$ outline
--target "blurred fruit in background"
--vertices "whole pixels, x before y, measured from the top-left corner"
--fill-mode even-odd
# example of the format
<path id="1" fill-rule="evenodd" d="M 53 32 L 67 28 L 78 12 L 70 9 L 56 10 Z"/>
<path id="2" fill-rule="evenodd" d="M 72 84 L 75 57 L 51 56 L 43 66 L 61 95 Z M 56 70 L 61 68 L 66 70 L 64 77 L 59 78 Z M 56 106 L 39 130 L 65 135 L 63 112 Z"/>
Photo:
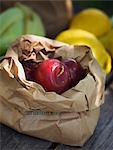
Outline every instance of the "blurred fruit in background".
<path id="1" fill-rule="evenodd" d="M 88 46 L 91 47 L 94 57 L 95 57 L 102 68 L 107 74 L 110 73 L 112 67 L 111 64 L 111 55 L 113 59 L 113 33 L 112 22 L 113 18 L 110 19 L 110 18 L 105 12 L 100 9 L 94 8 L 86 8 L 88 9 L 84 9 L 78 12 L 73 16 L 71 21 L 70 24 L 69 29 L 62 32 L 56 37 L 56 41 L 57 40 L 68 43 L 69 44 L 79 44 L 77 45 L 83 44 Z"/>
<path id="2" fill-rule="evenodd" d="M 26 6 L 22 4 L 17 4 L 16 6 L 23 12 L 24 16 L 24 21 L 23 19 L 24 23 L 24 34 L 33 34 L 41 36 L 45 36 L 45 30 L 42 22 L 40 16 L 33 11 L 33 10 Z"/>
<path id="3" fill-rule="evenodd" d="M 45 32 L 43 24 L 41 20 L 40 16 L 39 16 L 32 10 L 28 7 L 24 5 L 20 4 L 16 5 L 16 6 L 5 11 L 1 14 L 0 15 L 0 22 L 1 20 L 0 27 L 0 56 L 4 55 L 8 47 L 11 43 L 12 42 L 19 36 L 23 34 L 33 34 L 43 36 L 45 36 Z"/>
<path id="4" fill-rule="evenodd" d="M 90 47 L 91 47 L 94 57 L 95 57 L 100 65 L 106 73 L 109 73 L 111 69 L 111 58 L 110 56 L 106 51 L 104 47 L 101 43 L 96 37 L 95 35 L 87 31 L 79 29 L 69 29 L 67 30 L 66 30 L 60 33 L 56 38 L 56 40 L 70 44 L 82 45 L 86 45 Z"/>
<path id="5" fill-rule="evenodd" d="M 113 26 L 113 15 L 110 19 L 112 24 L 112 28 Z"/>
<path id="6" fill-rule="evenodd" d="M 73 9 L 72 0 L 40 0 L 30 1 L 32 0 L 27 1 L 21 0 L 21 2 L 20 3 L 31 8 L 32 8 L 33 11 L 40 16 L 45 28 L 46 33 L 46 37 L 51 38 L 55 38 L 57 34 L 68 27 L 71 17 L 72 19 L 73 13 Z M 2 7 L 1 7 L 0 11 L 2 12 L 8 9 L 8 8 L 15 7 L 15 5 L 17 2 L 16 0 L 14 1 L 5 0 L 4 2 L 3 0 L 0 2 Z"/>
<path id="7" fill-rule="evenodd" d="M 0 56 L 1 56 L 6 53 L 7 48 L 12 41 L 17 37 L 21 35 L 22 35 L 23 31 L 23 29 L 24 25 L 22 21 L 23 19 L 23 14 L 19 8 L 10 8 L 10 9 L 4 12 L 0 15 L 0 22 L 1 20 L 0 27 Z"/>
<path id="8" fill-rule="evenodd" d="M 94 8 L 87 8 L 89 9 L 85 9 L 76 14 L 73 18 L 71 22 L 70 27 L 72 29 L 82 29 L 92 33 L 97 36 L 101 36 L 107 33 L 111 28 L 112 27 L 111 22 L 109 18 L 106 13 L 98 9 Z"/>
<path id="9" fill-rule="evenodd" d="M 80 44 L 82 43 L 91 47 L 92 50 L 95 57 L 105 72 L 109 73 L 111 69 L 111 59 L 110 54 L 113 59 L 113 26 L 110 24 L 113 23 L 113 17 L 109 18 L 113 13 L 112 7 L 113 2 L 97 1 L 93 3 L 90 1 L 66 0 L 58 1 L 45 0 L 41 1 L 37 0 L 33 2 L 29 1 L 21 1 L 21 4 L 15 6 L 16 1 L 11 1 L 9 4 L 7 0 L 4 3 L 2 0 L 2 12 L 3 12 L 0 16 L 1 21 L 0 28 L 0 55 L 5 54 L 7 48 L 13 40 L 15 40 L 17 36 L 24 34 L 34 34 L 38 35 L 45 36 L 45 30 L 46 32 L 46 37 L 54 39 L 56 36 L 59 37 L 55 39 L 72 44 Z M 66 30 L 65 35 L 59 36 L 61 37 L 57 36 L 57 35 L 64 30 Z M 76 31 L 68 31 L 69 27 Z M 5 13 L 6 13 L 6 17 L 3 17 Z M 73 9 L 75 14 L 73 16 Z M 7 10 L 4 13 L 3 10 Z M 33 10 L 29 9 L 32 8 Z M 70 25 L 69 23 L 70 20 Z"/>
<path id="10" fill-rule="evenodd" d="M 74 9 L 74 14 L 75 14 L 81 11 L 82 10 L 86 9 L 87 8 L 96 8 L 101 10 L 107 13 L 108 16 L 112 16 L 113 12 L 113 7 L 112 7 L 113 5 L 113 1 L 111 0 L 112 1 L 107 1 L 103 0 L 105 1 L 101 0 L 86 0 L 88 1 L 84 0 L 72 0 Z"/>
<path id="11" fill-rule="evenodd" d="M 107 34 L 100 38 L 100 40 L 103 44 L 107 51 L 108 51 L 112 58 L 113 60 L 113 27 Z"/>

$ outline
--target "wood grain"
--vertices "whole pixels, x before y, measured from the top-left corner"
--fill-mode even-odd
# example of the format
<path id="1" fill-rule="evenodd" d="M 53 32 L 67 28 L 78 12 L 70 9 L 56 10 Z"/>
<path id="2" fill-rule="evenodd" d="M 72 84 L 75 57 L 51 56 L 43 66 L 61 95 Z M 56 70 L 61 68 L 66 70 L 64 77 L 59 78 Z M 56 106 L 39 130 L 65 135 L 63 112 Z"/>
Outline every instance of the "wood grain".
<path id="1" fill-rule="evenodd" d="M 4 125 L 0 125 L 1 127 L 1 148 L 0 150 L 46 150 L 51 146 L 51 142 L 43 140 L 36 138 L 21 134 L 17 132 L 12 129 L 7 127 Z"/>

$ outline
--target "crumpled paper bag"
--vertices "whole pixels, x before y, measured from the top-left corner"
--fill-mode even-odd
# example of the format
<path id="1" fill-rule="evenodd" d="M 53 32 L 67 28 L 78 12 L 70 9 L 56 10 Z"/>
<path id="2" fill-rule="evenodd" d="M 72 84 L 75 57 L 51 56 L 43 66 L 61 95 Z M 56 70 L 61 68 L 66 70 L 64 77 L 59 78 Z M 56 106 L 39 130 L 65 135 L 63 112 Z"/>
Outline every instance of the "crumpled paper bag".
<path id="1" fill-rule="evenodd" d="M 31 35 L 24 35 L 16 40 L 10 47 L 7 52 L 5 56 L 2 60 L 0 64 L 0 122 L 7 125 L 20 132 L 37 137 L 55 142 L 76 146 L 82 146 L 86 141 L 93 133 L 98 121 L 99 115 L 99 109 L 100 105 L 104 102 L 104 94 L 105 76 L 97 62 L 94 58 L 89 47 L 83 46 L 71 46 L 67 44 L 59 42 L 42 37 Z M 59 95 L 54 92 L 45 92 L 42 86 L 34 82 L 26 80 L 24 70 L 20 61 L 34 59 L 34 61 L 38 61 L 39 57 L 39 52 L 44 49 L 46 51 L 48 56 L 55 58 L 61 56 L 64 58 L 75 58 L 79 61 L 82 66 L 88 70 L 87 76 L 83 79 L 74 87 L 63 93 L 64 94 Z"/>

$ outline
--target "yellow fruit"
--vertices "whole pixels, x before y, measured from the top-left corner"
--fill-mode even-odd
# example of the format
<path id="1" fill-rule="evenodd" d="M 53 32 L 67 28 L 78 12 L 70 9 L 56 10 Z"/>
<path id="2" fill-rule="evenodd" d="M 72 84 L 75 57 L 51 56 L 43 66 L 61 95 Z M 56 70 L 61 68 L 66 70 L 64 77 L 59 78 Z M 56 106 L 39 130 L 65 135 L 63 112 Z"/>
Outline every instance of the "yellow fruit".
<path id="1" fill-rule="evenodd" d="M 70 25 L 70 28 L 73 29 L 82 29 L 92 33 L 97 36 L 101 36 L 108 32 L 111 29 L 112 25 L 110 20 L 108 16 L 101 10 L 93 8 L 88 8 L 90 9 L 86 9 L 80 12 L 76 15 L 74 16 Z"/>
<path id="2" fill-rule="evenodd" d="M 101 41 L 106 49 L 112 57 L 113 59 L 113 27 L 108 33 L 108 34 L 100 38 Z"/>
<path id="3" fill-rule="evenodd" d="M 86 45 L 90 47 L 92 50 L 94 56 L 97 60 L 100 65 L 106 73 L 109 73 L 111 69 L 111 58 L 107 52 L 106 51 L 104 47 L 98 39 L 92 34 L 86 31 L 78 29 L 74 30 L 73 30 L 69 29 L 71 30 L 66 30 L 60 33 L 56 38 L 56 40 L 70 44 L 82 45 Z"/>

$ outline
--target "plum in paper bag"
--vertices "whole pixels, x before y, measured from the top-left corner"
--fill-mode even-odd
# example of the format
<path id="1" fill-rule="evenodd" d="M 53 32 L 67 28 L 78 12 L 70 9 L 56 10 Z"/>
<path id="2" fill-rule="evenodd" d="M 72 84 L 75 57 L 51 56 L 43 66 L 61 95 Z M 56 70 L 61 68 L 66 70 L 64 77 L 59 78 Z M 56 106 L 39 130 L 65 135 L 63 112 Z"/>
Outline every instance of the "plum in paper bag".
<path id="1" fill-rule="evenodd" d="M 45 38 L 32 35 L 24 35 L 16 40 L 10 47 L 7 52 L 4 58 L 0 64 L 0 86 L 0 104 L 1 102 L 0 109 L 2 113 L 0 117 L 0 122 L 7 125 L 12 128 L 22 133 L 33 136 L 39 138 L 46 139 L 50 141 L 69 145 L 78 146 L 82 146 L 89 138 L 93 133 L 98 121 L 99 117 L 99 109 L 100 105 L 104 102 L 104 93 L 105 75 L 91 53 L 90 48 L 83 46 L 71 46 L 67 44 L 59 42 Z M 21 68 L 24 63 L 28 62 L 33 64 L 39 64 L 45 62 L 44 58 L 55 59 L 59 60 L 62 62 L 67 59 L 76 59 L 84 69 L 87 69 L 87 75 L 74 86 L 63 93 L 61 95 L 54 92 L 46 92 L 43 87 L 35 82 L 29 81 L 24 78 L 24 70 Z M 56 70 L 56 74 L 60 71 L 58 70 L 60 69 Z"/>

